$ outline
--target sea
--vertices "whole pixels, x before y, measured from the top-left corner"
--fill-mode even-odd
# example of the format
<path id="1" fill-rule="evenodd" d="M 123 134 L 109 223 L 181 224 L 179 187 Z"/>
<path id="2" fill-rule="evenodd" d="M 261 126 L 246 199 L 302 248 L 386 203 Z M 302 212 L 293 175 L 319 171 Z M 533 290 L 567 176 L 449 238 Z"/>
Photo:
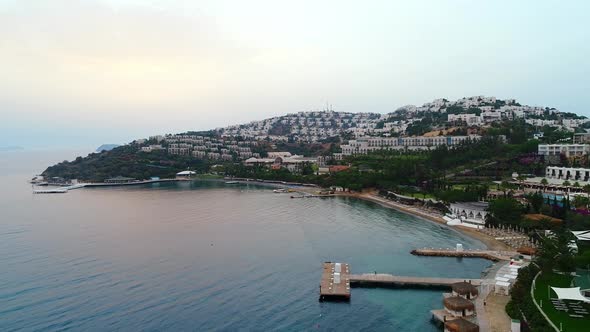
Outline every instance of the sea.
<path id="1" fill-rule="evenodd" d="M 442 308 L 443 291 L 431 289 L 403 289 L 353 288 L 350 303 L 318 302 L 322 261 L 349 262 L 352 273 L 387 273 L 410 276 L 476 278 L 492 263 L 485 260 L 412 256 L 410 250 L 422 247 L 448 248 L 460 243 L 466 248 L 484 248 L 483 244 L 446 227 L 369 202 L 348 198 L 289 199 L 290 195 L 273 193 L 272 188 L 253 184 L 230 185 L 218 180 L 208 180 L 125 187 L 76 189 L 65 194 L 34 195 L 28 180 L 48 165 L 80 155 L 83 151 L 26 151 L 0 152 L 0 331 L 442 331 L 431 319 L 430 310 Z"/>

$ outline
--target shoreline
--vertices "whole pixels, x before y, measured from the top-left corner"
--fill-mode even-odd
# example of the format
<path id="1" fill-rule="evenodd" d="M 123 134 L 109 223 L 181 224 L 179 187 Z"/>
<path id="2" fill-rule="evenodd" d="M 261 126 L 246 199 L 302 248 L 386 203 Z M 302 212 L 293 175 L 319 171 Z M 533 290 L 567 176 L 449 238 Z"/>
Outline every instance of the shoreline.
<path id="1" fill-rule="evenodd" d="M 481 233 L 474 229 L 460 226 L 448 226 L 442 217 L 431 214 L 416 208 L 397 203 L 380 197 L 372 193 L 364 192 L 366 193 L 339 193 L 334 196 L 343 197 L 351 197 L 375 203 L 387 208 L 393 209 L 437 224 L 443 225 L 464 235 L 479 241 L 485 245 L 486 249 L 491 250 L 508 251 L 512 251 L 515 249 L 509 247 L 505 244 L 485 234 Z"/>

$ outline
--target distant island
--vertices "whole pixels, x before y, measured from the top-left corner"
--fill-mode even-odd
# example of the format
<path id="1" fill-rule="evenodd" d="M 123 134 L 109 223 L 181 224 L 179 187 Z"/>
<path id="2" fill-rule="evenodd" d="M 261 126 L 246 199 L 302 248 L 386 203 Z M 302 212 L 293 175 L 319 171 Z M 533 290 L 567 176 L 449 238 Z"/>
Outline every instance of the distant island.
<path id="1" fill-rule="evenodd" d="M 96 149 L 96 152 L 109 151 L 115 148 L 121 146 L 118 144 L 104 144 L 100 146 Z"/>

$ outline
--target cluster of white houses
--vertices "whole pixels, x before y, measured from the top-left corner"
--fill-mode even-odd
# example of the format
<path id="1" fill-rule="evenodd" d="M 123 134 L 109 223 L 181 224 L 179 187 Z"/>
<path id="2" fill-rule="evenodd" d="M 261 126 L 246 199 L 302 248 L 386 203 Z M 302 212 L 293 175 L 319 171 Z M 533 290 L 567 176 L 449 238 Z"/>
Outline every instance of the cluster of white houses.
<path id="1" fill-rule="evenodd" d="M 379 150 L 426 150 L 440 146 L 445 145 L 452 147 L 468 141 L 476 141 L 482 138 L 478 135 L 471 135 L 467 136 L 428 136 L 406 137 L 364 137 L 349 141 L 347 145 L 341 145 L 342 155 L 346 156 L 353 155 L 360 155 Z"/>
<path id="2" fill-rule="evenodd" d="M 251 148 L 257 146 L 259 142 L 248 140 L 239 140 L 235 138 L 220 138 L 198 135 L 192 135 L 181 134 L 177 135 L 171 135 L 150 137 L 150 141 L 154 140 L 165 145 L 159 144 L 153 144 L 141 147 L 141 151 L 149 153 L 158 150 L 165 150 L 172 155 L 176 155 L 191 156 L 198 159 L 207 159 L 228 161 L 239 160 L 244 160 L 253 157 L 261 157 L 258 153 L 252 152 Z"/>

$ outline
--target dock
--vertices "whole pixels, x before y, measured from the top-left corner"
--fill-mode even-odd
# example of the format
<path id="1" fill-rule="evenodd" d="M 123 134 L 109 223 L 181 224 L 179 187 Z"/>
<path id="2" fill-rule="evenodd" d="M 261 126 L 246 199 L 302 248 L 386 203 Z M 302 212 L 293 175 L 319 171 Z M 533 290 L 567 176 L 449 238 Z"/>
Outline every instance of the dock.
<path id="1" fill-rule="evenodd" d="M 346 301 L 350 300 L 351 294 L 350 287 L 372 287 L 395 288 L 427 288 L 450 289 L 453 284 L 466 281 L 471 283 L 475 286 L 479 286 L 483 284 L 483 279 L 449 278 L 436 278 L 405 276 L 398 276 L 390 274 L 377 273 L 351 274 L 349 264 L 344 263 L 324 262 L 320 284 L 320 301 L 330 300 L 335 301 Z"/>
<path id="2" fill-rule="evenodd" d="M 481 279 L 449 278 L 433 278 L 423 277 L 399 276 L 388 274 L 371 274 L 369 273 L 357 275 L 353 274 L 349 275 L 350 283 L 353 287 L 360 287 L 364 286 L 373 287 L 380 287 L 399 288 L 403 287 L 426 288 L 450 288 L 453 284 L 466 281 L 470 282 L 474 285 L 477 286 L 481 285 L 482 281 Z"/>
<path id="3" fill-rule="evenodd" d="M 509 261 L 514 256 L 519 254 L 517 252 L 505 251 L 481 250 L 467 250 L 445 249 L 425 248 L 413 250 L 412 249 L 411 254 L 419 256 L 427 256 L 450 257 L 482 258 L 497 262 L 498 261 Z"/>
<path id="4" fill-rule="evenodd" d="M 323 268 L 320 285 L 320 294 L 319 301 L 346 301 L 350 300 L 350 280 L 349 282 L 350 269 L 349 264 L 328 262 L 323 263 Z"/>
<path id="5" fill-rule="evenodd" d="M 37 189 L 33 190 L 33 193 L 36 194 L 46 194 L 63 193 L 67 193 L 67 189 L 61 188 L 57 188 L 53 189 Z"/>

